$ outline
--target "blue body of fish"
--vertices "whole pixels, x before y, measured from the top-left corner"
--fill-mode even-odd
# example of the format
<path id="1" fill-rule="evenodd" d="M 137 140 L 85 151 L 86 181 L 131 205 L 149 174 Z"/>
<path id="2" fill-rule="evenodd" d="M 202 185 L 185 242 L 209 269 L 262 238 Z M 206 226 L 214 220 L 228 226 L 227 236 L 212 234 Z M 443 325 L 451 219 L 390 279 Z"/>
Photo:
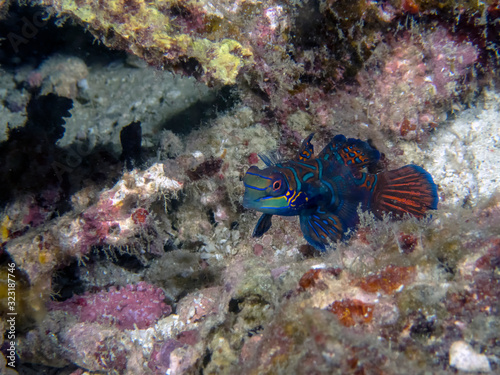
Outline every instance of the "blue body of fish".
<path id="1" fill-rule="evenodd" d="M 267 168 L 261 169 L 251 166 L 244 177 L 245 192 L 243 202 L 244 207 L 262 212 L 253 233 L 253 237 L 260 237 L 270 229 L 272 215 L 290 216 L 299 215 L 301 231 L 309 244 L 322 251 L 335 241 L 344 239 L 349 229 L 354 229 L 359 220 L 358 207 L 364 210 L 370 210 L 379 218 L 388 213 L 398 218 L 406 214 L 420 218 L 424 217 L 429 209 L 436 209 L 438 201 L 437 188 L 430 174 L 421 167 L 414 165 L 408 165 L 396 170 L 372 174 L 366 172 L 364 168 L 379 161 L 380 153 L 364 141 L 338 135 L 315 157 L 311 141 L 313 133 L 304 140 L 297 156 L 293 160 L 283 161 L 273 160 L 269 157 L 261 156 Z"/>

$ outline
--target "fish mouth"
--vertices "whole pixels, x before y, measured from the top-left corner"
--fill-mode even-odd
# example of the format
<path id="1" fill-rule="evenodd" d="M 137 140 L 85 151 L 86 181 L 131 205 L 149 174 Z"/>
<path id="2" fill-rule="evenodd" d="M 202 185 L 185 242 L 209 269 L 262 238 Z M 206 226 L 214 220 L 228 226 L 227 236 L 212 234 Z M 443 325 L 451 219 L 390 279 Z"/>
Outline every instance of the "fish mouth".
<path id="1" fill-rule="evenodd" d="M 259 199 L 255 200 L 251 198 L 246 194 L 245 194 L 243 198 L 243 202 L 242 204 L 244 208 L 250 209 L 254 208 L 258 201 L 258 200 Z"/>
<path id="2" fill-rule="evenodd" d="M 247 208 L 251 208 L 250 205 L 252 201 L 252 200 L 247 197 L 244 197 L 243 200 L 243 204 L 242 202 L 243 207 Z"/>

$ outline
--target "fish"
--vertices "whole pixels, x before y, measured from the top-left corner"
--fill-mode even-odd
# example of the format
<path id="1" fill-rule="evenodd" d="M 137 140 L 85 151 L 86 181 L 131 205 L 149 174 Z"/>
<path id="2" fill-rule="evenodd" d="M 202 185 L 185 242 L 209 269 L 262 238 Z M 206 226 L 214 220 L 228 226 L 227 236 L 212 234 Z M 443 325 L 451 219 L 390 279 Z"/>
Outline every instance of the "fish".
<path id="1" fill-rule="evenodd" d="M 299 216 L 301 231 L 306 241 L 321 252 L 333 247 L 336 242 L 346 240 L 354 230 L 359 222 L 359 208 L 363 211 L 370 211 L 380 220 L 386 215 L 396 218 L 402 218 L 409 215 L 419 219 L 426 217 L 429 210 L 436 210 L 438 203 L 437 187 L 431 175 L 422 167 L 412 164 L 406 165 L 398 169 L 376 173 L 367 173 L 368 167 L 376 165 L 380 158 L 380 152 L 362 140 L 338 135 L 334 137 L 316 157 L 311 141 L 315 133 L 311 133 L 303 142 L 296 156 L 290 160 L 281 160 L 276 154 L 258 155 L 267 167 L 260 169 L 256 166 L 250 166 L 243 179 L 244 189 L 243 204 L 244 208 L 262 212 L 252 233 L 252 237 L 260 237 L 272 227 L 272 215 L 287 216 Z"/>

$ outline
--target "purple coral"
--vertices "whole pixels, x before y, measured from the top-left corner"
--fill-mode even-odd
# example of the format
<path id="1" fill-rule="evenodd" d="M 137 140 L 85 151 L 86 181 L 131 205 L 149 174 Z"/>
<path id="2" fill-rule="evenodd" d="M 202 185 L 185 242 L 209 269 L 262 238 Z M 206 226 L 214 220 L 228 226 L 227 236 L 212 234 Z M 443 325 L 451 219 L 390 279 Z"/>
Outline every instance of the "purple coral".
<path id="1" fill-rule="evenodd" d="M 112 323 L 121 329 L 134 329 L 134 325 L 141 329 L 147 328 L 154 324 L 161 316 L 171 314 L 172 308 L 164 302 L 165 296 L 161 289 L 145 282 L 139 282 L 138 284 L 125 286 L 121 288 L 111 287 L 108 291 L 103 290 L 97 293 L 87 293 L 80 296 L 76 295 L 69 299 L 63 302 L 53 302 L 50 307 L 53 310 L 61 310 L 66 311 L 77 316 L 79 322 L 87 322 Z"/>

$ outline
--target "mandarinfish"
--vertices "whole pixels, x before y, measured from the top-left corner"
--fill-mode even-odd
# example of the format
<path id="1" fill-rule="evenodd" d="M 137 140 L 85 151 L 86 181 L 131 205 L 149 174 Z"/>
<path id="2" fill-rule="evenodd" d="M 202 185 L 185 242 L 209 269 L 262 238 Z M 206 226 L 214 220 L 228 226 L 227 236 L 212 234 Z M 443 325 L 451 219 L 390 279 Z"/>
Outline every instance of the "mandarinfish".
<path id="1" fill-rule="evenodd" d="M 260 237 L 270 229 L 272 215 L 292 216 L 299 215 L 301 230 L 306 240 L 317 249 L 324 251 L 331 242 L 344 239 L 349 229 L 354 229 L 359 222 L 358 211 L 359 205 L 363 211 L 370 210 L 380 219 L 386 213 L 398 218 L 408 214 L 418 218 L 424 217 L 429 209 L 436 209 L 438 201 L 437 188 L 430 174 L 421 167 L 414 165 L 407 165 L 396 170 L 372 174 L 362 171 L 365 167 L 376 164 L 381 154 L 367 143 L 360 140 L 339 135 L 335 136 L 319 155 L 315 157 L 311 140 L 314 134 L 310 134 L 304 141 L 297 156 L 293 160 L 283 161 L 270 157 L 259 155 L 267 167 L 262 170 L 254 166 L 250 167 L 243 180 L 245 188 L 243 207 L 263 212 L 253 232 L 253 237 Z"/>

